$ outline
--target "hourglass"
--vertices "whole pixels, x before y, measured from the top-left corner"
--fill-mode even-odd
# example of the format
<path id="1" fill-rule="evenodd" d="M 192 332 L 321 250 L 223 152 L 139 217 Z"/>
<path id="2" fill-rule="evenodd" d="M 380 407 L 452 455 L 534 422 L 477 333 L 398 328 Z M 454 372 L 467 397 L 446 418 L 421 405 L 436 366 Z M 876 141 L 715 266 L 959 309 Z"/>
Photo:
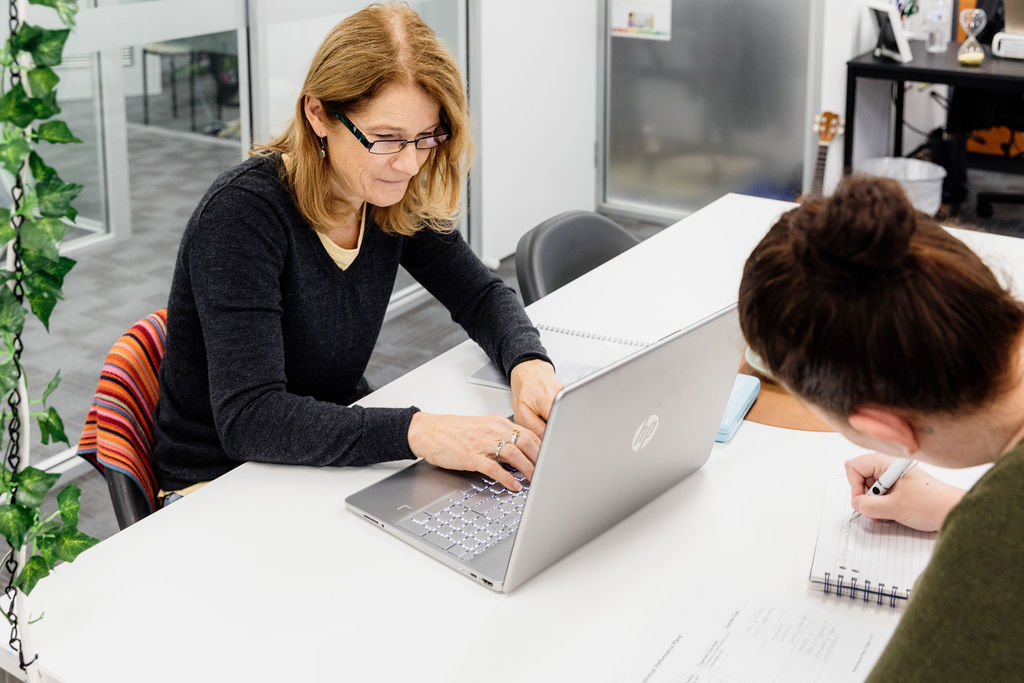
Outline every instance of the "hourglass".
<path id="1" fill-rule="evenodd" d="M 981 9 L 963 9 L 959 15 L 959 23 L 967 34 L 967 38 L 958 50 L 957 57 L 960 64 L 967 66 L 979 66 L 985 58 L 985 52 L 977 37 L 984 28 L 987 22 L 987 17 L 985 11 Z"/>

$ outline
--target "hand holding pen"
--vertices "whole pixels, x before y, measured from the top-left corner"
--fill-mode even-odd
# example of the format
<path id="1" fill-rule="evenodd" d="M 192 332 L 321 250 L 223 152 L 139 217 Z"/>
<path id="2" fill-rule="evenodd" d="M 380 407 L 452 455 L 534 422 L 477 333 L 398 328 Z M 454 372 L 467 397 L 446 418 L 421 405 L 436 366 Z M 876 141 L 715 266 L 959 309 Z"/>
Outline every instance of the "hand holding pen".
<path id="1" fill-rule="evenodd" d="M 852 503 L 859 513 L 874 520 L 892 520 L 914 529 L 925 531 L 935 531 L 939 529 L 949 511 L 962 498 L 964 491 L 939 480 L 921 468 L 916 468 L 914 459 L 897 459 L 877 453 L 868 453 L 846 462 L 845 469 L 851 488 Z M 878 492 L 871 492 L 877 486 Z"/>
<path id="2" fill-rule="evenodd" d="M 911 458 L 901 458 L 894 461 L 884 472 L 875 483 L 868 487 L 865 495 L 885 495 L 905 473 L 915 465 L 917 461 Z M 851 520 L 861 515 L 856 510 L 851 516 Z"/>

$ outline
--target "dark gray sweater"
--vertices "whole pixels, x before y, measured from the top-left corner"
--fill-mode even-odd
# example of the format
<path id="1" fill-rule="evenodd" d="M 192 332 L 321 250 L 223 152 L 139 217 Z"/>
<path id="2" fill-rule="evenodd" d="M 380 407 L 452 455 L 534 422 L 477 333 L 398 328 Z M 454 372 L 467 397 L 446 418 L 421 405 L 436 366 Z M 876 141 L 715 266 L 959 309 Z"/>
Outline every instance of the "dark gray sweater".
<path id="1" fill-rule="evenodd" d="M 363 374 L 380 329 L 400 264 L 450 310 L 452 316 L 507 375 L 518 362 L 545 356 L 538 336 L 513 292 L 483 266 L 457 232 L 443 235 L 424 229 L 411 238 L 385 234 L 368 220 L 359 255 L 347 270 L 340 270 L 296 208 L 277 174 L 278 158 L 252 158 L 220 176 L 198 204 L 181 241 L 169 298 L 166 350 L 160 371 L 160 396 L 156 412 L 154 464 L 160 487 L 169 491 L 217 477 L 245 461 L 314 465 L 357 465 L 414 457 L 407 443 L 408 426 L 416 408 L 346 407 L 367 392 Z"/>

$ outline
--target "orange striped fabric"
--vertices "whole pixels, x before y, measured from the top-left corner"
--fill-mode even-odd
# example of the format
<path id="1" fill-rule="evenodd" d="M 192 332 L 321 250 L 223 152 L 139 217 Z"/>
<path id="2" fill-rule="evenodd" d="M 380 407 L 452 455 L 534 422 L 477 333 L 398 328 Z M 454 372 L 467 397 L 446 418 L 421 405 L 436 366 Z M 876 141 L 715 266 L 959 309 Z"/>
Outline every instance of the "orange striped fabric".
<path id="1" fill-rule="evenodd" d="M 135 481 L 147 498 L 151 512 L 157 509 L 157 485 L 150 458 L 153 441 L 154 410 L 159 393 L 157 376 L 164 351 L 166 332 L 166 309 L 161 309 L 139 321 L 115 343 L 105 361 L 96 392 L 79 443 L 77 454 L 89 461 L 102 473 L 108 468 L 124 473 Z"/>

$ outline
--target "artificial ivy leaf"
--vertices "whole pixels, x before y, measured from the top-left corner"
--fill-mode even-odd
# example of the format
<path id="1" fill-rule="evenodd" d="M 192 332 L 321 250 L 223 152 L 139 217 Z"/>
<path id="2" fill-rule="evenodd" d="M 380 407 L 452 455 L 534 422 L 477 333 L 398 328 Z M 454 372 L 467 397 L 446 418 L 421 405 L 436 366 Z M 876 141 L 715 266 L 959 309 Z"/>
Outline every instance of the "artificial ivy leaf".
<path id="1" fill-rule="evenodd" d="M 66 528 L 56 535 L 55 550 L 56 557 L 61 560 L 70 562 L 77 558 L 80 553 L 97 544 L 99 540 L 72 528 Z"/>
<path id="2" fill-rule="evenodd" d="M 32 544 L 46 562 L 48 568 L 52 570 L 56 565 L 58 561 L 56 550 L 56 536 L 65 528 L 65 524 L 54 520 L 50 520 L 37 525 L 33 533 L 30 533 L 30 540 Z"/>
<path id="3" fill-rule="evenodd" d="M 11 217 L 11 213 L 9 209 L 5 207 L 0 207 L 0 245 L 4 244 L 14 237 L 14 230 L 10 223 Z"/>
<path id="4" fill-rule="evenodd" d="M 19 488 L 15 499 L 20 503 L 28 507 L 37 508 L 41 505 L 46 494 L 56 483 L 60 477 L 60 473 L 49 473 L 30 466 L 16 473 L 13 479 Z"/>
<path id="5" fill-rule="evenodd" d="M 36 117 L 35 106 L 27 95 L 22 84 L 18 84 L 12 87 L 0 97 L 0 120 L 9 121 L 19 128 L 26 128 Z"/>
<path id="6" fill-rule="evenodd" d="M 12 359 L 9 358 L 0 362 L 0 393 L 5 396 L 9 395 L 17 385 L 19 376 L 18 368 Z M 3 420 L 0 424 L 7 421 L 5 413 Z"/>
<path id="7" fill-rule="evenodd" d="M 38 272 L 43 271 L 53 264 L 52 260 L 46 257 L 43 253 L 30 249 L 25 248 L 23 244 L 22 261 L 25 267 L 25 273 L 30 275 Z"/>
<path id="8" fill-rule="evenodd" d="M 33 108 L 34 118 L 41 120 L 49 118 L 62 112 L 57 102 L 56 95 L 56 91 L 52 91 L 43 97 L 32 98 L 30 102 Z"/>
<path id="9" fill-rule="evenodd" d="M 59 255 L 60 242 L 66 230 L 65 223 L 57 218 L 42 218 L 26 222 L 21 229 L 21 239 L 23 249 L 29 249 L 39 252 L 47 262 L 56 261 Z"/>
<path id="10" fill-rule="evenodd" d="M 61 381 L 60 370 L 58 369 L 53 377 L 48 384 L 42 396 L 42 403 L 45 405 L 49 397 L 52 393 L 59 385 Z"/>
<path id="11" fill-rule="evenodd" d="M 27 79 L 29 86 L 29 92 L 33 98 L 42 98 L 52 92 L 59 80 L 59 76 L 49 67 L 43 66 L 30 70 L 27 74 Z"/>
<path id="12" fill-rule="evenodd" d="M 35 134 L 35 138 L 58 144 L 69 143 L 81 143 L 82 141 L 73 134 L 65 122 L 57 120 L 43 123 L 38 128 Z"/>
<path id="13" fill-rule="evenodd" d="M 0 41 L 0 66 L 9 68 L 15 63 L 10 51 L 10 43 L 8 40 Z"/>
<path id="14" fill-rule="evenodd" d="M 0 532 L 13 548 L 21 548 L 24 544 L 25 536 L 33 524 L 33 517 L 30 511 L 21 505 L 17 504 L 5 504 L 0 506 Z"/>
<path id="15" fill-rule="evenodd" d="M 62 285 L 65 277 L 76 264 L 75 260 L 67 257 L 61 256 L 55 261 L 46 258 L 43 254 L 30 249 L 23 249 L 22 260 L 28 271 L 44 277 L 49 287 L 59 289 Z M 5 275 L 0 268 L 0 279 Z"/>
<path id="16" fill-rule="evenodd" d="M 38 206 L 38 198 L 36 193 L 32 191 L 28 191 L 23 195 L 21 204 L 12 212 L 14 216 L 19 216 L 25 219 L 17 224 L 21 225 L 26 220 L 31 220 L 35 217 Z"/>
<path id="17" fill-rule="evenodd" d="M 24 324 L 26 312 L 15 296 L 8 287 L 0 287 L 0 331 L 4 331 L 13 334 L 20 334 Z"/>
<path id="18" fill-rule="evenodd" d="M 38 416 L 37 420 L 41 433 L 41 443 L 46 446 L 52 438 L 53 443 L 62 442 L 70 446 L 68 438 L 65 433 L 63 422 L 55 408 L 51 406 L 44 414 Z"/>
<path id="19" fill-rule="evenodd" d="M 37 182 L 48 178 L 56 173 L 54 169 L 48 166 L 36 152 L 32 151 L 29 156 L 29 167 L 33 176 Z"/>
<path id="20" fill-rule="evenodd" d="M 30 271 L 23 280 L 24 291 L 31 309 L 47 330 L 49 318 L 58 300 L 63 300 L 62 286 L 65 277 L 76 263 L 73 259 L 61 256 L 55 261 L 47 261 L 42 254 L 33 250 L 27 249 L 22 254 L 24 266 Z M 3 276 L 3 271 L 0 271 L 0 280 Z"/>
<path id="21" fill-rule="evenodd" d="M 70 32 L 69 29 L 52 30 L 38 29 L 40 37 L 31 45 L 25 48 L 31 53 L 35 67 L 48 66 L 58 66 L 62 61 L 62 54 L 64 46 Z M 28 25 L 23 25 L 23 29 Z"/>
<path id="22" fill-rule="evenodd" d="M 38 42 L 42 33 L 42 29 L 30 24 L 24 23 L 11 38 L 10 43 L 10 52 L 13 54 L 23 51 L 30 51 Z"/>
<path id="23" fill-rule="evenodd" d="M 27 560 L 18 577 L 14 584 L 27 596 L 38 582 L 41 579 L 48 575 L 50 570 L 46 562 L 42 557 L 37 555 L 32 557 Z"/>
<path id="24" fill-rule="evenodd" d="M 45 538 L 53 539 L 61 531 L 67 526 L 62 521 L 50 520 L 41 523 L 37 525 L 31 540 L 38 546 L 39 540 Z M 69 484 L 65 489 L 72 486 L 77 486 L 73 484 Z"/>
<path id="25" fill-rule="evenodd" d="M 73 528 L 77 527 L 79 514 L 81 490 L 78 486 L 72 483 L 62 489 L 57 496 L 57 500 L 61 518 L 65 525 Z"/>
<path id="26" fill-rule="evenodd" d="M 73 268 L 76 262 L 68 257 L 60 256 L 55 261 L 47 259 L 44 254 L 32 249 L 23 249 L 22 258 L 27 273 L 22 280 L 25 293 L 33 311 L 43 321 L 44 325 L 48 324 L 49 311 L 44 309 L 52 309 L 57 300 L 63 299 L 62 286 L 67 273 Z M 6 274 L 0 268 L 0 282 Z"/>
<path id="27" fill-rule="evenodd" d="M 59 218 L 67 216 L 73 220 L 77 214 L 71 206 L 71 202 L 79 193 L 83 189 L 82 185 L 74 183 L 65 183 L 55 175 L 37 183 L 36 192 L 39 202 L 39 212 L 46 217 Z"/>
<path id="28" fill-rule="evenodd" d="M 31 153 L 31 147 L 26 139 L 19 137 L 4 142 L 0 142 L 0 164 L 12 175 L 18 175 L 25 159 Z"/>
<path id="29" fill-rule="evenodd" d="M 25 277 L 23 281 L 25 297 L 29 304 L 32 311 L 48 331 L 49 319 L 57 302 L 63 299 L 63 294 L 61 288 L 55 284 L 52 278 L 43 273 L 35 272 Z"/>
<path id="30" fill-rule="evenodd" d="M 48 568 L 52 569 L 56 566 L 58 559 L 56 555 L 56 534 L 63 525 L 53 522 L 49 522 L 42 525 L 48 529 L 52 525 L 56 525 L 57 529 L 48 533 L 42 529 L 36 532 L 32 540 L 34 546 L 46 563 Z"/>
<path id="31" fill-rule="evenodd" d="M 77 0 L 29 0 L 30 4 L 46 6 L 54 8 L 64 25 L 70 28 L 74 28 L 75 24 L 75 15 L 78 11 Z"/>

